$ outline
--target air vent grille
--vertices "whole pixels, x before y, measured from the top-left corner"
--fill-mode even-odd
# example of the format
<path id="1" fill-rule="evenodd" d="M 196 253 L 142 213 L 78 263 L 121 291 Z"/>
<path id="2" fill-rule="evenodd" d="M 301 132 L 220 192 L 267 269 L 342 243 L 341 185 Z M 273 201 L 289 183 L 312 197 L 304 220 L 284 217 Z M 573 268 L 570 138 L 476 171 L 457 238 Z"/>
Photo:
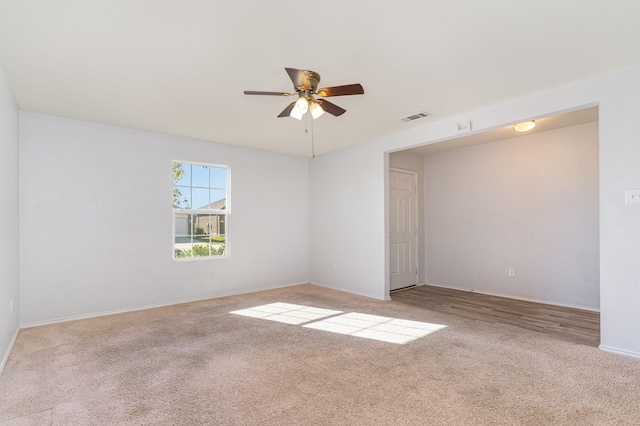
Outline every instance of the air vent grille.
<path id="1" fill-rule="evenodd" d="M 407 122 L 412 121 L 430 116 L 431 115 L 425 112 L 421 112 L 401 118 L 400 121 Z"/>

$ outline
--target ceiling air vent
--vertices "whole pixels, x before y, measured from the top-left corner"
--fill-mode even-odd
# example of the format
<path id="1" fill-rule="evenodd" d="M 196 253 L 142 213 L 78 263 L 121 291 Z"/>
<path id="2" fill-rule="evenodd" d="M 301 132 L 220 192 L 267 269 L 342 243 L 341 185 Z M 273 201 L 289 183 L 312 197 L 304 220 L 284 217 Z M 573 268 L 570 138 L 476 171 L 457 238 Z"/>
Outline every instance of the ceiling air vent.
<path id="1" fill-rule="evenodd" d="M 431 114 L 429 114 L 425 112 L 421 112 L 405 117 L 401 118 L 400 121 L 407 122 L 412 121 L 423 118 L 427 117 Z"/>

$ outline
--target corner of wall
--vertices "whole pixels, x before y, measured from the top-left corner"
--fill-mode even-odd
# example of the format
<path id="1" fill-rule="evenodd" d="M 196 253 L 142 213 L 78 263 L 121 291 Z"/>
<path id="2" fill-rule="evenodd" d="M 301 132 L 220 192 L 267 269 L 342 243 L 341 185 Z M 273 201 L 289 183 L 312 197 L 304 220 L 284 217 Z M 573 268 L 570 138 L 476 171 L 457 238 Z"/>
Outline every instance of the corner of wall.
<path id="1" fill-rule="evenodd" d="M 1 67 L 0 69 L 0 196 L 3 201 L 0 205 L 0 233 L 3 237 L 0 241 L 0 354 L 3 354 L 0 372 L 1 373 L 7 361 L 12 348 L 19 331 L 19 275 L 20 264 L 19 249 L 20 245 L 19 234 L 19 112 L 18 107 Z"/>
<path id="2" fill-rule="evenodd" d="M 12 351 L 14 345 L 19 333 L 20 329 L 18 328 L 15 332 L 9 344 L 1 361 L 0 362 L 0 376 L 1 376 L 8 361 L 10 355 Z"/>

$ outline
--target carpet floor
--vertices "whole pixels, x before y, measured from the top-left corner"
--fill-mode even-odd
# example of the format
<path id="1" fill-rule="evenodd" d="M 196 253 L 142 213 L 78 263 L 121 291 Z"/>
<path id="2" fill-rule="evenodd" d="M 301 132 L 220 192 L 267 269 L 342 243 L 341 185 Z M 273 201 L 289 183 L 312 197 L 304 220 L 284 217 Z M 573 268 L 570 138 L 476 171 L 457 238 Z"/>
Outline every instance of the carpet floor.
<path id="1" fill-rule="evenodd" d="M 490 324 L 391 301 L 381 301 L 309 285 L 292 287 L 44 326 L 21 330 L 0 380 L 0 425 L 460 425 L 640 425 L 640 360 L 603 352 L 596 348 L 563 341 L 507 325 Z"/>

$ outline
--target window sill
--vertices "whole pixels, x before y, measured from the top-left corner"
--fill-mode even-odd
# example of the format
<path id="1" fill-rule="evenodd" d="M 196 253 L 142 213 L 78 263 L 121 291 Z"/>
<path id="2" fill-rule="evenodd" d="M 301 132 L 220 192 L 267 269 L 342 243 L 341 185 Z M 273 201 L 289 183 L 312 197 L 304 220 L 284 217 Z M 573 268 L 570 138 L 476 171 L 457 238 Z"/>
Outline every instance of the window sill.
<path id="1" fill-rule="evenodd" d="M 198 257 L 180 258 L 173 258 L 174 261 L 182 263 L 183 262 L 203 261 L 212 260 L 224 260 L 229 259 L 229 258 L 228 254 L 224 256 L 202 256 Z"/>

